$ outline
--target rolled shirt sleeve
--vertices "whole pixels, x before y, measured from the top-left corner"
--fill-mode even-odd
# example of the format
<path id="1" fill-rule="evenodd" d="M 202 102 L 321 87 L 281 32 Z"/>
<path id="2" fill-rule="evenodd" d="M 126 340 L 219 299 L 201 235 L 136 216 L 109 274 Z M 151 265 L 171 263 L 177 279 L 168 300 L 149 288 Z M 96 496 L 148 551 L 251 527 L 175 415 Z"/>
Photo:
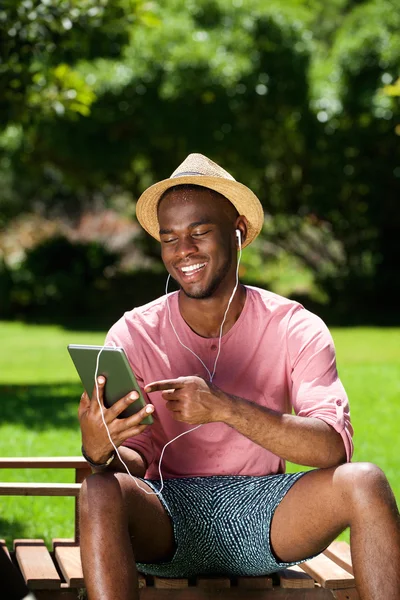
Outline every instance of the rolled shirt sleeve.
<path id="1" fill-rule="evenodd" d="M 353 453 L 353 431 L 350 420 L 350 414 L 348 398 L 337 372 L 334 342 L 328 329 L 320 318 L 301 307 L 293 313 L 288 326 L 287 335 L 288 348 L 291 371 L 291 400 L 296 415 L 303 417 L 314 417 L 322 420 L 334 428 L 342 437 L 346 452 L 347 461 L 350 461 Z"/>

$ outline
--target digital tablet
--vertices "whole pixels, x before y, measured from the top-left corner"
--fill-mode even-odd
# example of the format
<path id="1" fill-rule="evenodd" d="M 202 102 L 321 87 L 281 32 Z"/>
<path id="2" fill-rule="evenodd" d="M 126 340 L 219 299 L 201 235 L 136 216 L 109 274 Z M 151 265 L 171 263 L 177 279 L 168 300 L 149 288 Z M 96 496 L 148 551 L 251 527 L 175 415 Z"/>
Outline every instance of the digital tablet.
<path id="1" fill-rule="evenodd" d="M 132 391 L 137 391 L 140 397 L 124 410 L 119 416 L 119 418 L 126 418 L 136 413 L 146 405 L 142 393 L 131 368 L 124 350 L 122 347 L 108 347 L 84 345 L 77 345 L 69 344 L 68 350 L 86 392 L 91 398 L 95 383 L 96 362 L 101 349 L 97 377 L 103 375 L 106 379 L 104 391 L 104 404 L 108 408 L 120 399 Z M 153 424 L 153 417 L 149 415 L 140 422 L 143 424 Z"/>

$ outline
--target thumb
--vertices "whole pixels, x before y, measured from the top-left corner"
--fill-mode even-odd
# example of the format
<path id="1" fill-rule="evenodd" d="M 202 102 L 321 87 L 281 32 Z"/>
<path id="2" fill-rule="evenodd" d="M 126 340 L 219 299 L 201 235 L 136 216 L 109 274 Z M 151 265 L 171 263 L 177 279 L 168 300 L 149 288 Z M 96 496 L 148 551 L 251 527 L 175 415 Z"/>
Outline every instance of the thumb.
<path id="1" fill-rule="evenodd" d="M 81 396 L 80 402 L 79 404 L 78 415 L 80 419 L 82 415 L 89 410 L 90 406 L 90 399 L 87 393 L 83 392 Z"/>

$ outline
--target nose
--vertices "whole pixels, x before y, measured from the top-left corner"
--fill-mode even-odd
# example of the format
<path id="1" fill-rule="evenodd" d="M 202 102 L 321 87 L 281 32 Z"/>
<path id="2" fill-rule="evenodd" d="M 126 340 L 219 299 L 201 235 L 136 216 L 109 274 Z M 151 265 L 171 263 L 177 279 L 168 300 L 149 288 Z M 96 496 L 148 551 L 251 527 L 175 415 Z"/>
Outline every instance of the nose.
<path id="1" fill-rule="evenodd" d="M 191 236 L 184 236 L 181 238 L 179 238 L 175 248 L 176 254 L 183 258 L 192 254 L 198 251 L 197 245 Z"/>

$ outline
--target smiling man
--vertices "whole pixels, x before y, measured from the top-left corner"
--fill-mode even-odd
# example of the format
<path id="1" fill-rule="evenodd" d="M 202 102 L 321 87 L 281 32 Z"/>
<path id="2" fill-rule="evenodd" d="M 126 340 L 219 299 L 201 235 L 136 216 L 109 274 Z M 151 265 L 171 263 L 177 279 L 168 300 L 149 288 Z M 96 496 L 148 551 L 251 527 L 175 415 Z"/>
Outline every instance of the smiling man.
<path id="1" fill-rule="evenodd" d="M 144 573 L 167 577 L 188 577 L 200 574 L 266 575 L 321 552 L 344 529 L 350 526 L 355 577 L 361 600 L 397 600 L 400 596 L 400 547 L 399 512 L 385 475 L 373 464 L 350 463 L 353 448 L 347 396 L 337 375 L 333 342 L 324 322 L 297 303 L 262 289 L 242 285 L 238 280 L 238 253 L 256 238 L 263 224 L 262 206 L 254 194 L 219 166 L 200 154 L 191 154 L 169 178 L 148 188 L 137 202 L 137 217 L 144 229 L 161 242 L 162 261 L 180 289 L 126 313 L 110 330 L 106 340 L 124 348 L 141 387 L 151 401 L 141 412 L 127 419 L 116 418 L 138 394 L 132 393 L 105 411 L 105 420 L 120 456 L 116 456 L 102 422 L 95 392 L 90 399 L 83 393 L 79 410 L 83 448 L 95 473 L 81 486 L 81 554 L 89 600 L 138 599 L 136 566 Z M 316 468 L 309 472 L 285 474 L 285 460 Z M 152 411 L 155 422 L 148 427 L 140 423 Z M 99 383 L 101 402 L 105 379 L 101 377 Z M 131 472 L 126 473 L 121 457 Z"/>

